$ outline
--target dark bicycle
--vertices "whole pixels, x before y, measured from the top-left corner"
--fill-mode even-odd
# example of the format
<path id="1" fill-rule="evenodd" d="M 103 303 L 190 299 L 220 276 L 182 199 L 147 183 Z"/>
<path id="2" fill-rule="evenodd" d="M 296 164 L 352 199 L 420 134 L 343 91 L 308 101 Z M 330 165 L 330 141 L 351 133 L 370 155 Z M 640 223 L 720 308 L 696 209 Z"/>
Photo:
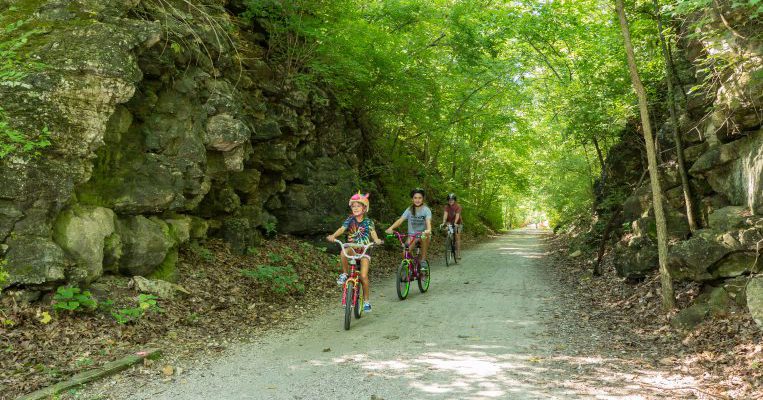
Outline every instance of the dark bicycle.
<path id="1" fill-rule="evenodd" d="M 455 233 L 456 229 L 455 225 L 451 223 L 446 224 L 447 234 L 445 242 L 445 260 L 446 266 L 450 266 L 452 264 L 458 264 L 456 241 Z"/>

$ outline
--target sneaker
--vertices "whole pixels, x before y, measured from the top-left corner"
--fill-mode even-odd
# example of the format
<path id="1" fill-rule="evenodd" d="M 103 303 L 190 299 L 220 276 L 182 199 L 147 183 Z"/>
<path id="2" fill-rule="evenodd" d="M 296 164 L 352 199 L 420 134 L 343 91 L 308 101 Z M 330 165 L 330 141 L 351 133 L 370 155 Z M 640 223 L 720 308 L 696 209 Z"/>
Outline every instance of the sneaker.
<path id="1" fill-rule="evenodd" d="M 371 306 L 369 302 L 364 302 L 363 309 L 363 311 L 367 313 L 372 311 Z"/>
<path id="2" fill-rule="evenodd" d="M 340 274 L 336 282 L 340 286 L 344 284 L 347 279 L 347 274 L 343 273 L 341 274 Z"/>
<path id="3" fill-rule="evenodd" d="M 422 261 L 421 262 L 421 268 L 425 270 L 428 270 L 429 266 L 428 261 L 424 260 Z"/>

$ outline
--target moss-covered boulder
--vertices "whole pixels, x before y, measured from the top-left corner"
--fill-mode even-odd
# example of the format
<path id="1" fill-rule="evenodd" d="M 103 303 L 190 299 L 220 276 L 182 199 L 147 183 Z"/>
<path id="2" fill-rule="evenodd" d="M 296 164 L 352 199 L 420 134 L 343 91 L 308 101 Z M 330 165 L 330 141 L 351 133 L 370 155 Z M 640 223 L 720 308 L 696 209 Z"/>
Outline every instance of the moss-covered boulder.
<path id="1" fill-rule="evenodd" d="M 677 313 L 671 320 L 671 325 L 675 328 L 685 330 L 689 330 L 701 323 L 708 314 L 710 310 L 710 306 L 706 303 L 702 302 L 698 302 Z"/>
<path id="2" fill-rule="evenodd" d="M 44 288 L 52 288 L 66 279 L 65 271 L 72 264 L 62 249 L 50 239 L 39 237 L 25 237 L 13 238 L 8 241 L 9 249 L 5 256 L 6 263 L 5 268 L 9 274 L 9 279 L 5 282 L 5 286 L 18 285 L 29 285 Z"/>
<path id="3" fill-rule="evenodd" d="M 657 269 L 658 265 L 658 257 L 656 245 L 648 237 L 639 236 L 628 239 L 619 243 L 615 247 L 615 251 L 613 261 L 614 266 L 619 276 L 631 279 L 636 279 L 645 277 L 651 271 Z"/>
<path id="4" fill-rule="evenodd" d="M 750 213 L 746 207 L 736 206 L 729 206 L 714 211 L 708 215 L 708 221 L 710 228 L 720 231 L 727 231 L 743 227 L 746 225 L 746 221 Z"/>
<path id="5" fill-rule="evenodd" d="M 68 279 L 79 282 L 89 283 L 102 276 L 103 270 L 105 240 L 115 232 L 115 215 L 112 210 L 99 207 L 81 207 L 77 206 L 66 210 L 59 214 L 54 227 L 54 241 L 73 259 L 76 264 L 70 271 Z"/>
<path id="6" fill-rule="evenodd" d="M 753 319 L 760 328 L 763 329 L 763 276 L 757 276 L 750 279 L 746 287 L 746 299 L 747 307 Z"/>
<path id="7" fill-rule="evenodd" d="M 712 147 L 693 164 L 690 171 L 693 175 L 705 177 L 716 192 L 721 193 L 733 204 L 743 206 L 755 214 L 763 214 L 763 130 L 759 130 L 741 139 L 725 144 Z"/>
<path id="8" fill-rule="evenodd" d="M 122 255 L 119 261 L 119 272 L 130 276 L 137 275 L 146 276 L 155 271 L 165 260 L 169 252 L 176 244 L 171 234 L 167 223 L 157 218 L 147 218 L 141 215 L 132 217 L 120 218 L 117 223 L 117 228 L 122 244 Z"/>
<path id="9" fill-rule="evenodd" d="M 357 189 L 354 183 L 354 170 L 345 162 L 340 159 L 319 158 L 314 161 L 304 174 L 310 176 L 310 180 L 303 181 L 288 186 L 286 190 L 278 196 L 278 207 L 268 207 L 278 220 L 278 232 L 309 235 L 333 230 L 339 226 L 348 212 L 347 200 Z"/>
<path id="10" fill-rule="evenodd" d="M 251 135 L 250 130 L 245 123 L 235 118 L 231 115 L 224 113 L 210 117 L 207 123 L 205 143 L 208 149 L 226 152 L 230 151 L 248 141 Z"/>
<path id="11" fill-rule="evenodd" d="M 712 266 L 732 252 L 734 250 L 717 241 L 718 232 L 707 230 L 696 231 L 694 237 L 686 241 L 678 243 L 669 249 L 668 265 L 672 278 L 678 280 L 690 280 L 703 281 L 713 279 L 713 275 L 708 269 Z"/>

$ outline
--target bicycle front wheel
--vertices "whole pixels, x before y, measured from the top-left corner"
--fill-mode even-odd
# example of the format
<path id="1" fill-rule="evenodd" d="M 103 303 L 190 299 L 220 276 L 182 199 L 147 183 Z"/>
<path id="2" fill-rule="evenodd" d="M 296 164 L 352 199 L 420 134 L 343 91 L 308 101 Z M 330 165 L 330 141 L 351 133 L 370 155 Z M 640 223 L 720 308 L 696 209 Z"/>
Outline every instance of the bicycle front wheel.
<path id="1" fill-rule="evenodd" d="M 352 282 L 348 282 L 345 289 L 347 295 L 345 299 L 344 329 L 349 331 L 352 317 L 353 300 L 354 290 L 354 285 Z"/>
<path id="2" fill-rule="evenodd" d="M 425 267 L 419 266 L 419 272 L 417 277 L 418 285 L 419 289 L 421 293 L 425 293 L 428 289 L 430 285 L 430 281 L 431 277 L 430 272 L 430 266 Z"/>
<path id="3" fill-rule="evenodd" d="M 410 280 L 409 261 L 403 261 L 398 268 L 396 276 L 396 288 L 397 294 L 399 299 L 402 300 L 406 299 L 408 295 L 410 287 Z"/>
<path id="4" fill-rule="evenodd" d="M 456 250 L 457 248 L 455 240 L 455 237 L 453 237 L 451 241 L 451 247 L 452 259 L 454 260 L 454 264 L 457 264 L 458 262 L 457 252 Z"/>
<path id="5" fill-rule="evenodd" d="M 450 235 L 446 238 L 445 243 L 445 260 L 446 266 L 450 265 L 454 259 L 451 259 L 452 255 L 452 243 Z"/>
<path id="6" fill-rule="evenodd" d="M 353 295 L 354 302 L 353 300 L 354 315 L 356 319 L 361 318 L 363 311 L 363 304 L 362 285 L 358 284 L 356 287 L 354 297 Z"/>

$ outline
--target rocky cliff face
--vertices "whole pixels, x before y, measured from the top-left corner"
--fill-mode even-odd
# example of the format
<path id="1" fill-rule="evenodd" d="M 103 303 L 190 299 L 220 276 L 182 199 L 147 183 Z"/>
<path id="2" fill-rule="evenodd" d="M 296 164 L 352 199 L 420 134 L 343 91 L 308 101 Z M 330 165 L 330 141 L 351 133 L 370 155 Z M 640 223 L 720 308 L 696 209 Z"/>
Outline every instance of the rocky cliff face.
<path id="1" fill-rule="evenodd" d="M 6 143 L 9 131 L 23 135 L 25 143 L 41 143 L 37 154 L 18 145 L 0 160 L 0 254 L 11 277 L 3 287 L 49 288 L 64 282 L 90 283 L 105 272 L 172 277 L 179 244 L 211 235 L 223 236 L 238 252 L 256 244 L 262 231 L 309 234 L 335 227 L 346 208 L 346 197 L 359 187 L 378 193 L 376 188 L 358 180 L 364 135 L 357 117 L 335 105 L 330 95 L 316 87 L 301 87 L 275 66 L 264 62 L 264 38 L 234 19 L 221 1 L 127 0 L 0 0 L 3 27 L 12 22 L 18 26 L 0 35 L 3 44 L 18 45 L 13 64 L 0 71 L 0 121 Z M 4 74 L 9 67 L 17 73 Z"/>
<path id="2" fill-rule="evenodd" d="M 669 211 L 668 226 L 670 234 L 669 267 L 675 279 L 705 282 L 707 293 L 736 300 L 739 305 L 749 304 L 751 313 L 760 315 L 760 277 L 755 277 L 763 268 L 763 148 L 763 46 L 760 21 L 751 20 L 739 10 L 722 9 L 726 23 L 722 20 L 718 9 L 709 9 L 691 17 L 702 24 L 685 24 L 696 31 L 683 32 L 682 52 L 689 61 L 682 75 L 686 90 L 699 82 L 706 82 L 703 89 L 679 98 L 680 112 L 679 129 L 686 148 L 686 160 L 690 170 L 691 185 L 701 229 L 691 233 L 686 220 L 683 193 L 677 171 L 670 121 L 665 121 L 659 133 L 662 148 L 667 151 L 662 168 L 664 199 Z M 647 178 L 622 204 L 623 232 L 614 252 L 614 265 L 623 277 L 638 278 L 657 268 L 656 233 L 651 206 L 651 195 Z M 610 151 L 612 163 L 628 162 L 617 159 L 624 157 L 633 164 L 640 164 L 640 159 Z M 615 176 L 620 176 L 620 187 L 635 183 L 634 179 L 625 177 L 621 171 L 613 170 Z M 712 61 L 720 73 L 710 77 L 706 65 Z M 756 288 L 745 293 L 746 286 Z"/>

